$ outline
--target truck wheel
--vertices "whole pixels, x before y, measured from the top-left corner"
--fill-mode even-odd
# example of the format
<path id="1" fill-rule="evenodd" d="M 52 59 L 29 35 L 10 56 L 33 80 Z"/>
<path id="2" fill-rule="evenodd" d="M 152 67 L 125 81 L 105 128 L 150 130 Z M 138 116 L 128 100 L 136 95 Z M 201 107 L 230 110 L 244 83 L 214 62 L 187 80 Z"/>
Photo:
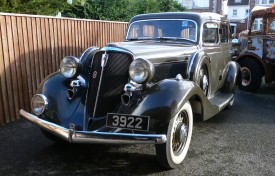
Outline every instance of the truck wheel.
<path id="1" fill-rule="evenodd" d="M 65 141 L 60 138 L 45 130 L 41 128 L 41 130 L 44 136 L 50 140 L 54 142 L 63 143 L 65 143 Z"/>
<path id="2" fill-rule="evenodd" d="M 163 144 L 159 144 L 155 145 L 157 158 L 160 164 L 164 167 L 169 169 L 174 168 L 181 164 L 185 157 L 189 148 L 191 140 L 193 125 L 193 117 L 192 110 L 191 106 L 189 102 L 186 102 L 182 107 L 178 113 L 170 120 L 168 127 L 168 129 L 166 129 L 167 135 L 167 142 Z"/>
<path id="3" fill-rule="evenodd" d="M 262 78 L 262 72 L 260 66 L 260 65 L 255 62 L 244 61 L 240 63 L 241 67 L 242 80 L 240 84 L 239 83 L 239 88 L 242 90 L 251 92 L 256 91 L 259 87 L 260 89 Z"/>

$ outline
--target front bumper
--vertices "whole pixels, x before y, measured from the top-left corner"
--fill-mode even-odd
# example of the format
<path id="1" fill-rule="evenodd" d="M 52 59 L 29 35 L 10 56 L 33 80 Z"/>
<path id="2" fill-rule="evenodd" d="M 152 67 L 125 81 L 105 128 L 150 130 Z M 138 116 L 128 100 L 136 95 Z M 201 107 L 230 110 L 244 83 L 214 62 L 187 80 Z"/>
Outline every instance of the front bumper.
<path id="1" fill-rule="evenodd" d="M 20 115 L 36 125 L 67 141 L 71 143 L 94 143 L 117 144 L 158 144 L 165 143 L 167 139 L 165 134 L 143 134 L 123 133 L 106 132 L 92 131 L 77 131 L 75 130 L 73 124 L 70 129 L 65 128 L 61 126 L 55 124 L 39 118 L 36 116 L 27 112 L 22 109 L 21 109 L 19 113 Z"/>

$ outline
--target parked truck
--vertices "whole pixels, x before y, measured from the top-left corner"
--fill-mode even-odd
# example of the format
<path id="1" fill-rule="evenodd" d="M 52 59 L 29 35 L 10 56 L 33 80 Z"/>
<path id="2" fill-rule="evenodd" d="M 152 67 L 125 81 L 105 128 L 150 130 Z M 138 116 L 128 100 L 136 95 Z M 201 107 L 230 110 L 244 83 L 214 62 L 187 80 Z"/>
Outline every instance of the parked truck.
<path id="1" fill-rule="evenodd" d="M 250 18 L 249 25 L 249 29 L 240 33 L 238 42 L 235 39 L 235 45 L 239 45 L 239 52 L 238 56 L 234 59 L 241 65 L 242 79 L 239 84 L 239 89 L 252 92 L 257 90 L 261 86 L 262 82 L 262 78 L 264 77 L 265 83 L 272 83 L 275 79 L 275 3 L 272 7 L 264 8 L 254 8 L 251 13 Z"/>

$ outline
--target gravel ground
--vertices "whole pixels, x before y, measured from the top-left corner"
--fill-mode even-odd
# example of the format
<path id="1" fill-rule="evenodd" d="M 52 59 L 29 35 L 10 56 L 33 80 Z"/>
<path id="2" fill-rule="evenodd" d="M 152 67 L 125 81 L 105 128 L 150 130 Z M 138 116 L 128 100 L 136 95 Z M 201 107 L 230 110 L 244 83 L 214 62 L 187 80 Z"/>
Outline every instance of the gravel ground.
<path id="1" fill-rule="evenodd" d="M 266 85 L 254 94 L 238 91 L 237 92 L 234 106 L 228 110 L 224 110 L 214 117 L 204 122 L 195 119 L 192 139 L 189 151 L 186 158 L 179 169 L 170 170 L 166 170 L 160 167 L 157 162 L 153 145 L 118 145 L 62 144 L 57 144 L 50 141 L 43 136 L 38 127 L 24 120 L 20 120 L 0 127 L 0 134 L 1 138 L 0 147 L 0 175 L 212 175 L 239 175 L 243 176 L 264 175 L 268 176 L 275 175 L 275 85 Z"/>

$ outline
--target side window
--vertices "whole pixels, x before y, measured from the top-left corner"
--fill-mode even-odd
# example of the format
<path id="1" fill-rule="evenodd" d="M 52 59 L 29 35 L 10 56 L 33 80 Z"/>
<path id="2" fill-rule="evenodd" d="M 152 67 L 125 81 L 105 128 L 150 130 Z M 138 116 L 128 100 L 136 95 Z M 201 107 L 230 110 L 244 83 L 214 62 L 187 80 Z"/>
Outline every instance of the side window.
<path id="1" fill-rule="evenodd" d="M 275 34 L 275 17 L 274 19 L 270 18 L 268 20 L 268 34 Z"/>
<path id="2" fill-rule="evenodd" d="M 204 43 L 208 43 L 213 44 L 218 43 L 219 40 L 218 35 L 218 24 L 213 22 L 208 22 L 203 25 L 203 34 L 202 39 Z"/>
<path id="3" fill-rule="evenodd" d="M 262 18 L 255 18 L 253 23 L 252 30 L 253 31 L 261 31 L 262 29 Z"/>
<path id="4" fill-rule="evenodd" d="M 228 35 L 229 33 L 228 26 L 223 24 L 221 26 L 221 33 L 222 31 L 221 36 L 221 43 L 228 43 L 228 38 L 229 40 Z"/>

